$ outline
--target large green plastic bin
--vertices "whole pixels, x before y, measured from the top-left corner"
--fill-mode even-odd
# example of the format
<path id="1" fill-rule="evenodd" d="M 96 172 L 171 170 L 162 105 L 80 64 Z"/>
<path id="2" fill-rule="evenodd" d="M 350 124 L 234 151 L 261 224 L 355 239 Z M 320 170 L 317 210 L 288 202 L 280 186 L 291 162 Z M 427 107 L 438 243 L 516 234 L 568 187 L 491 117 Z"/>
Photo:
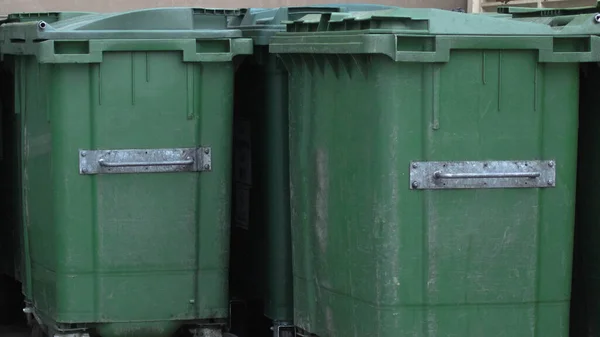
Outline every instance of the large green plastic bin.
<path id="1" fill-rule="evenodd" d="M 23 279 L 25 295 L 30 304 L 27 309 L 51 336 L 82 336 L 97 334 L 103 337 L 169 336 L 182 325 L 187 325 L 198 334 L 220 335 L 228 317 L 228 281 L 232 102 L 234 69 L 233 56 L 252 53 L 252 40 L 241 38 L 241 31 L 226 29 L 227 15 L 239 15 L 240 11 L 179 8 L 144 10 L 115 14 L 87 15 L 51 23 L 43 21 L 5 24 L 0 28 L 1 52 L 14 61 L 15 89 L 14 113 L 20 116 L 20 139 L 25 266 Z"/>
<path id="2" fill-rule="evenodd" d="M 277 32 L 285 31 L 285 21 L 297 19 L 311 13 L 335 13 L 353 11 L 362 11 L 391 8 L 388 6 L 369 4 L 338 4 L 303 7 L 284 7 L 272 9 L 253 8 L 244 15 L 230 19 L 229 27 L 242 30 L 243 36 L 254 39 L 254 52 L 252 57 L 245 58 L 236 73 L 235 86 L 234 119 L 235 128 L 234 139 L 234 195 L 233 202 L 234 226 L 232 230 L 231 255 L 231 287 L 233 296 L 247 300 L 258 300 L 262 302 L 264 315 L 273 322 L 271 327 L 275 336 L 293 333 L 292 250 L 289 220 L 288 116 L 288 73 L 275 55 L 269 54 L 268 45 L 270 38 Z M 260 320 L 261 314 L 252 318 L 251 326 Z M 252 328 L 250 334 L 261 332 Z M 250 307 L 248 311 L 258 312 Z"/>
<path id="3" fill-rule="evenodd" d="M 568 335 L 577 151 L 579 63 L 599 58 L 599 39 L 587 36 L 557 36 L 550 26 L 493 17 L 422 9 L 399 9 L 369 13 L 310 15 L 288 24 L 286 33 L 277 34 L 270 42 L 270 52 L 279 55 L 289 71 L 291 213 L 294 287 L 294 322 L 303 330 L 321 337 L 354 336 L 402 337 L 449 336 L 564 336 Z"/>

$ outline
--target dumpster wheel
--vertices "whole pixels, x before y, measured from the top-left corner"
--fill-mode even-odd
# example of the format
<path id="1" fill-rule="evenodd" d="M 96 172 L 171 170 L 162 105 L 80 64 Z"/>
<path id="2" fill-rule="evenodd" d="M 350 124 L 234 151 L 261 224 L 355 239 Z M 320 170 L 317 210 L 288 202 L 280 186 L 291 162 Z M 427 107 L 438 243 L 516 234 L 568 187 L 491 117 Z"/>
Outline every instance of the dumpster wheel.
<path id="1" fill-rule="evenodd" d="M 295 337 L 295 331 L 291 329 L 281 329 L 279 333 L 279 337 Z"/>
<path id="2" fill-rule="evenodd" d="M 48 337 L 48 336 L 41 326 L 40 325 L 40 324 L 34 321 L 34 322 L 32 325 L 31 333 L 31 337 Z"/>

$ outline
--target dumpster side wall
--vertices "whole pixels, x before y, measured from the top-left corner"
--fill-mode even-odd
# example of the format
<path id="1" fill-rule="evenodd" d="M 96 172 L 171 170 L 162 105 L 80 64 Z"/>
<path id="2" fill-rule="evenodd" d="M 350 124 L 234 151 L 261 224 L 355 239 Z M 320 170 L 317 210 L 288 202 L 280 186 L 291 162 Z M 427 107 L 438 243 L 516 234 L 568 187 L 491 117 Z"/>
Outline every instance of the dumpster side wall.
<path id="1" fill-rule="evenodd" d="M 474 337 L 483 335 L 564 336 L 568 333 L 577 138 L 578 64 L 538 64 L 536 51 L 452 51 L 449 64 L 395 63 L 385 56 L 355 56 L 355 64 L 333 55 L 284 55 L 290 71 L 290 154 L 295 320 L 299 327 L 321 336 L 368 335 L 382 337 L 457 335 Z M 556 188 L 539 189 L 410 190 L 409 171 L 410 161 L 557 160 Z"/>
<path id="2" fill-rule="evenodd" d="M 43 316 L 59 322 L 130 322 L 211 318 L 226 318 L 228 314 L 227 291 L 230 187 L 233 66 L 231 62 L 207 63 L 183 63 L 181 51 L 161 52 L 105 52 L 101 64 L 40 64 L 33 56 L 17 57 L 16 110 L 23 122 L 23 199 L 29 275 L 26 279 L 26 293 Z M 157 149 L 188 148 L 208 145 L 212 152 L 212 171 L 194 172 L 81 175 L 79 171 L 79 150 L 112 149 Z M 77 43 L 62 47 L 64 52 L 82 53 Z"/>

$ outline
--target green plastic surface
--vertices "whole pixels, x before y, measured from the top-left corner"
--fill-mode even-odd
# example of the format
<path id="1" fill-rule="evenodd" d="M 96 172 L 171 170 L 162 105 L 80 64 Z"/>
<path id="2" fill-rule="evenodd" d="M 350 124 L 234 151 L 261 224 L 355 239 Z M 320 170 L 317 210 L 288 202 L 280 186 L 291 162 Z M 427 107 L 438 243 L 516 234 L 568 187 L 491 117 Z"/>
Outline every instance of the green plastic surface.
<path id="1" fill-rule="evenodd" d="M 547 8 L 543 9 L 533 8 L 509 7 L 499 8 L 498 11 L 520 22 L 525 22 L 546 25 L 550 27 L 554 30 L 555 34 L 586 37 L 591 35 L 596 36 L 600 35 L 600 25 L 596 20 L 595 16 L 600 12 L 600 2 L 595 6 L 571 8 Z"/>
<path id="2" fill-rule="evenodd" d="M 240 9 L 214 13 L 203 9 L 179 8 L 141 10 L 115 14 L 101 14 L 80 16 L 51 24 L 47 23 L 42 29 L 39 22 L 29 22 L 5 24 L 0 30 L 0 49 L 3 54 L 24 55 L 35 55 L 40 63 L 101 63 L 105 52 L 134 51 L 183 51 L 183 62 L 230 62 L 235 55 L 252 53 L 252 41 L 248 39 L 234 39 L 241 36 L 241 31 L 227 28 L 227 16 L 243 13 Z"/>
<path id="3" fill-rule="evenodd" d="M 598 188 L 599 184 L 595 172 L 595 166 L 598 161 L 594 151 L 599 144 L 596 135 L 599 120 L 594 111 L 599 102 L 597 91 L 596 81 L 600 73 L 597 63 L 581 64 L 580 100 L 579 151 L 577 194 L 576 229 L 574 255 L 573 284 L 571 310 L 571 336 L 597 336 L 600 332 L 600 326 L 598 322 L 600 289 L 597 285 L 598 281 L 598 263 L 600 256 L 596 241 L 599 235 L 597 222 Z M 558 34 L 586 36 L 593 35 L 600 36 L 600 26 L 595 17 L 600 11 L 600 3 L 596 6 L 577 8 L 544 10 L 538 9 L 525 10 L 514 8 L 505 9 L 505 13 L 510 13 L 516 20 L 543 23 L 554 27 Z"/>
<path id="4" fill-rule="evenodd" d="M 52 23 L 80 16 L 87 15 L 96 14 L 92 12 L 40 12 L 36 13 L 30 12 L 26 12 L 24 13 L 10 13 L 5 21 L 6 23 L 15 22 L 44 21 L 48 23 Z"/>
<path id="5" fill-rule="evenodd" d="M 568 61 L 561 53 L 576 55 L 571 61 L 588 58 L 576 50 L 577 38 L 557 40 L 547 33 L 550 27 L 482 16 L 427 10 L 397 10 L 382 14 L 356 14 L 337 21 L 336 15 L 306 18 L 289 26 L 288 31 L 273 38 L 270 50 L 284 60 L 289 72 L 291 215 L 293 245 L 294 319 L 299 328 L 322 337 L 369 336 L 387 337 L 464 336 L 564 336 L 568 334 L 576 174 L 579 65 Z M 556 188 L 444 190 L 410 190 L 409 174 L 410 161 L 556 160 Z M 483 29 L 472 36 L 451 35 L 467 33 L 467 27 Z"/>
<path id="6" fill-rule="evenodd" d="M 284 21 L 300 18 L 310 13 L 333 13 L 392 8 L 388 6 L 368 4 L 337 4 L 305 7 L 285 7 L 274 9 L 249 9 L 245 15 L 230 20 L 229 26 L 241 29 L 244 36 L 252 37 L 255 47 L 254 55 L 245 59 L 236 74 L 236 91 L 235 108 L 237 132 L 234 137 L 236 148 L 234 175 L 234 212 L 236 220 L 232 235 L 232 289 L 234 295 L 248 299 L 262 299 L 265 315 L 275 321 L 292 323 L 293 317 L 291 263 L 291 242 L 289 222 L 288 144 L 287 119 L 288 112 L 287 97 L 288 86 L 287 73 L 275 56 L 268 54 L 268 42 L 271 36 L 278 32 L 285 31 Z"/>
<path id="7" fill-rule="evenodd" d="M 598 13 L 600 10 L 600 1 L 594 6 L 582 7 L 560 8 L 536 8 L 518 7 L 502 6 L 497 9 L 498 13 L 509 14 L 516 18 L 521 17 L 545 17 L 569 15 L 592 14 Z"/>
<path id="8" fill-rule="evenodd" d="M 18 177 L 16 163 L 17 140 L 15 136 L 16 127 L 14 113 L 12 109 L 14 75 L 9 71 L 10 65 L 0 64 L 0 109 L 0 194 L 3 200 L 0 211 L 3 217 L 0 229 L 0 274 L 20 280 L 21 275 L 19 250 L 19 215 L 19 194 Z M 0 21 L 0 25 L 15 22 L 38 21 L 54 22 L 66 18 L 87 14 L 72 12 L 46 12 L 42 13 L 17 13 L 9 14 L 5 20 Z"/>
<path id="9" fill-rule="evenodd" d="M 26 296 L 45 325 L 59 329 L 90 328 L 104 336 L 145 337 L 168 336 L 183 324 L 225 324 L 228 316 L 228 271 L 230 216 L 231 131 L 233 102 L 234 55 L 252 53 L 252 40 L 241 38 L 241 31 L 226 30 L 226 14 L 195 9 L 138 10 L 122 14 L 87 15 L 57 22 L 40 29 L 37 22 L 4 24 L 1 29 L 5 58 L 13 61 L 15 100 L 12 110 L 20 120 L 21 167 L 25 262 L 24 287 Z M 200 146 L 211 147 L 212 171 L 200 172 L 79 175 L 79 150 L 188 148 Z"/>
<path id="10" fill-rule="evenodd" d="M 533 50 L 539 62 L 548 63 L 596 62 L 600 59 L 600 37 L 582 34 L 582 24 L 573 29 L 565 27 L 560 35 L 549 25 L 483 15 L 458 13 L 432 9 L 391 9 L 389 10 L 354 13 L 310 14 L 299 20 L 287 23 L 287 32 L 277 34 L 270 43 L 270 52 L 277 53 L 369 54 L 381 54 L 400 62 L 444 63 L 449 61 L 451 53 L 457 50 L 468 50 L 472 49 L 489 50 L 499 49 L 512 50 Z"/>
<path id="11" fill-rule="evenodd" d="M 237 17 L 230 21 L 230 27 L 240 29 L 246 37 L 251 37 L 256 45 L 268 45 L 270 38 L 277 32 L 285 31 L 286 28 L 284 22 L 299 19 L 308 14 L 315 13 L 333 13 L 366 11 L 381 10 L 393 7 L 390 6 L 371 4 L 332 4 L 328 5 L 319 5 L 303 7 L 283 7 L 271 9 L 255 8 L 248 10 L 245 15 Z"/>
<path id="12" fill-rule="evenodd" d="M 9 61 L 7 65 L 2 64 L 0 84 L 1 106 L 2 130 L 0 131 L 2 147 L 0 159 L 0 169 L 1 173 L 0 186 L 3 200 L 2 207 L 3 220 L 2 233 L 0 237 L 0 246 L 2 250 L 2 260 L 0 264 L 0 272 L 14 279 L 21 280 L 22 269 L 20 237 L 20 202 L 19 193 L 20 189 L 17 163 L 18 140 L 15 135 L 19 125 L 12 110 L 14 94 L 13 90 L 14 76 L 10 69 L 12 66 Z M 12 13 L 4 20 L 0 24 L 36 21 L 54 22 L 93 13 L 77 12 L 42 12 L 38 13 Z"/>
<path id="13" fill-rule="evenodd" d="M 560 30 L 560 33 L 564 35 L 577 35 L 586 37 L 590 35 L 595 37 L 600 36 L 600 24 L 595 21 L 595 14 L 581 14 L 583 15 L 561 16 L 555 17 L 554 20 L 563 20 L 563 26 Z"/>

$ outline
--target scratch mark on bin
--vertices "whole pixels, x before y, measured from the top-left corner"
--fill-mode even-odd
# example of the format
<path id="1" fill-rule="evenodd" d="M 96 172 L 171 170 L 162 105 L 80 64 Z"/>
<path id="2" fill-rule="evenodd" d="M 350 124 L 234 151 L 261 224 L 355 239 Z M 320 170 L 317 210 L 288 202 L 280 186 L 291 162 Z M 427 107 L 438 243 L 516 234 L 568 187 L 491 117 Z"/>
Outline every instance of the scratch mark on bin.
<path id="1" fill-rule="evenodd" d="M 22 199 L 24 216 L 24 220 L 26 225 L 28 229 L 31 227 L 30 216 L 29 204 L 28 200 L 29 188 L 29 183 L 28 170 L 25 164 L 22 170 L 23 189 L 22 194 L 23 192 Z M 27 159 L 29 155 L 29 144 L 26 136 L 25 138 L 22 156 Z M 24 124 L 23 129 L 23 133 L 27 136 L 28 129 Z"/>
<path id="2" fill-rule="evenodd" d="M 426 245 L 426 267 L 427 273 L 426 275 L 427 279 L 426 292 L 427 296 L 423 299 L 430 303 L 436 300 L 436 295 L 438 291 L 437 286 L 437 279 L 438 275 L 437 264 L 437 229 L 439 222 L 439 216 L 435 201 L 430 198 L 428 202 L 427 208 L 429 215 L 427 219 L 427 242 L 423 243 Z M 431 322 L 428 325 L 428 331 L 431 331 Z M 430 334 L 431 337 L 436 336 L 436 334 Z"/>
<path id="3" fill-rule="evenodd" d="M 315 228 L 319 246 L 321 252 L 325 253 L 327 248 L 328 232 L 328 196 L 329 188 L 328 155 L 321 149 L 317 151 L 316 165 L 317 173 L 316 213 Z"/>
<path id="4" fill-rule="evenodd" d="M 429 295 L 433 292 L 435 292 L 436 286 L 437 274 L 436 247 L 437 223 L 437 219 L 430 219 L 429 227 L 428 240 L 429 262 L 427 287 Z"/>
<path id="5" fill-rule="evenodd" d="M 377 243 L 374 248 L 376 252 L 375 271 L 375 289 L 378 303 L 389 305 L 396 305 L 400 300 L 400 280 L 401 276 L 400 249 L 400 218 L 398 214 L 399 190 L 399 176 L 402 171 L 398 169 L 398 153 L 402 152 L 399 148 L 399 128 L 394 125 L 387 139 L 387 156 L 383 173 L 386 177 L 379 189 L 374 190 L 374 222 L 375 238 Z"/>
<path id="6" fill-rule="evenodd" d="M 297 326 L 302 329 L 307 331 L 311 331 L 313 330 L 310 319 L 308 314 L 302 311 L 296 311 L 295 314 L 295 319 L 294 319 Z"/>
<path id="7" fill-rule="evenodd" d="M 333 314 L 332 309 L 328 306 L 327 305 L 325 312 L 326 323 L 327 331 L 332 333 L 333 336 L 335 331 L 334 329 Z"/>
<path id="8" fill-rule="evenodd" d="M 399 287 L 400 283 L 399 279 L 401 272 L 401 265 L 399 259 L 399 251 L 401 248 L 399 245 L 400 235 L 400 219 L 398 215 L 399 191 L 399 186 L 400 182 L 399 176 L 398 161 L 397 157 L 400 152 L 399 139 L 399 130 L 398 126 L 393 126 L 390 142 L 388 168 L 391 183 L 390 198 L 390 203 L 388 207 L 387 226 L 384 236 L 386 243 L 384 247 L 386 250 L 386 255 L 390 264 L 390 270 L 392 274 L 387 277 L 388 280 L 393 279 L 391 286 L 393 298 L 389 301 L 395 302 L 400 300 L 399 295 Z"/>
<path id="9" fill-rule="evenodd" d="M 427 319 L 427 324 L 428 336 L 433 337 L 439 336 L 438 335 L 438 331 L 437 333 L 438 327 L 437 318 L 435 314 L 435 309 L 430 309 L 428 310 Z"/>

